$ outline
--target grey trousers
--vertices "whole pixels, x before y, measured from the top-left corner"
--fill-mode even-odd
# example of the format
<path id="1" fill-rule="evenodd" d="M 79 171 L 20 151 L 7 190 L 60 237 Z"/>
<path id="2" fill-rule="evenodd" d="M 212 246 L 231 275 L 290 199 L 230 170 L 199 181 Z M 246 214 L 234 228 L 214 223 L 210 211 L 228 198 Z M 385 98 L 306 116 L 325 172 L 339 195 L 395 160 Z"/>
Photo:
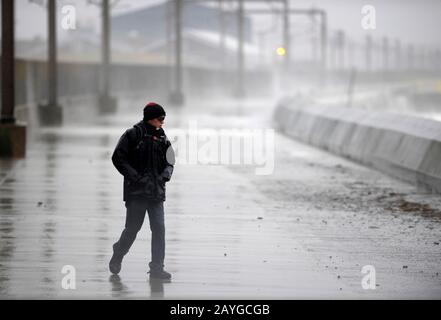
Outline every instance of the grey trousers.
<path id="1" fill-rule="evenodd" d="M 122 233 L 120 239 L 114 245 L 114 250 L 121 255 L 126 255 L 135 240 L 137 235 L 143 224 L 146 212 L 148 212 L 150 227 L 152 233 L 151 244 L 151 261 L 149 265 L 151 269 L 162 269 L 164 265 L 165 247 L 164 203 L 164 201 L 156 201 L 139 198 L 134 199 L 130 199 L 126 201 L 126 215 L 125 228 Z"/>

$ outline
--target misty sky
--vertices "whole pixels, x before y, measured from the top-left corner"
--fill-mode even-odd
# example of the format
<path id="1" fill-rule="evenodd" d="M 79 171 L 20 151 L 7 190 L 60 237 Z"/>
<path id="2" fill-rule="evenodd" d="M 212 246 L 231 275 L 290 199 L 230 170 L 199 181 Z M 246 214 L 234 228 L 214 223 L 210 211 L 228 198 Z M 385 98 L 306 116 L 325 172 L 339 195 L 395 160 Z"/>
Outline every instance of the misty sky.
<path id="1" fill-rule="evenodd" d="M 308 8 L 313 6 L 327 10 L 329 17 L 329 23 L 331 30 L 340 29 L 346 30 L 349 37 L 363 41 L 363 35 L 369 32 L 375 37 L 389 36 L 393 38 L 399 38 L 406 42 L 410 42 L 420 45 L 432 45 L 441 48 L 441 38 L 438 33 L 441 28 L 441 0 L 373 0 L 369 1 L 351 0 L 325 0 L 321 1 L 297 0 L 291 0 L 291 7 L 296 8 Z M 45 38 L 46 32 L 46 14 L 44 8 L 27 0 L 17 0 L 16 20 L 17 38 L 21 39 L 39 36 Z M 93 5 L 87 5 L 87 0 L 58 1 L 65 4 L 72 4 L 76 5 L 78 24 L 89 25 L 98 32 L 99 20 L 99 12 L 97 7 Z M 364 31 L 360 26 L 362 5 L 375 5 L 377 16 L 377 30 Z M 160 0 L 121 0 L 114 10 L 114 14 L 121 12 L 164 2 Z M 294 17 L 293 22 L 293 32 L 297 28 L 301 29 L 302 24 L 306 23 L 304 18 Z M 270 24 L 271 18 L 255 18 L 259 28 L 265 27 L 265 24 Z M 247 7 L 269 7 L 264 4 L 247 4 Z"/>

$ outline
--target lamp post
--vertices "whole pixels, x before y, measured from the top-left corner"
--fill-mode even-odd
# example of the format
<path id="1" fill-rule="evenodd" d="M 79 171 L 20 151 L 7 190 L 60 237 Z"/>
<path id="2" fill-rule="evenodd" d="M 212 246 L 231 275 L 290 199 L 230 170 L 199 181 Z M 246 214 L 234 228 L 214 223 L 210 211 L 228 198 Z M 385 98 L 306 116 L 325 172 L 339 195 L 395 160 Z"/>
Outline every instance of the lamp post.
<path id="1" fill-rule="evenodd" d="M 1 90 L 2 94 L 1 99 L 2 106 L 0 120 L 0 157 L 13 158 L 21 158 L 25 156 L 26 146 L 26 126 L 17 124 L 14 113 L 15 105 L 15 70 L 14 25 L 14 9 L 15 2 L 8 0 L 2 0 L 2 4 L 1 8 L 2 12 L 2 57 L 1 62 L 2 72 Z"/>
<path id="2" fill-rule="evenodd" d="M 171 103 L 177 106 L 182 106 L 184 103 L 184 95 L 182 91 L 183 76 L 182 71 L 182 0 L 174 0 L 174 4 L 175 10 L 174 9 L 175 35 L 175 55 L 174 78 L 174 87 L 169 99 Z"/>
<path id="3" fill-rule="evenodd" d="M 101 64 L 101 90 L 99 100 L 100 113 L 115 113 L 117 105 L 117 100 L 110 95 L 111 64 L 111 30 L 110 9 L 110 5 L 109 0 L 102 0 L 101 6 L 102 12 L 102 36 L 101 53 L 102 57 Z"/>
<path id="4" fill-rule="evenodd" d="M 57 35 L 56 0 L 47 0 L 48 24 L 48 99 L 47 103 L 40 103 L 38 107 L 39 118 L 41 126 L 58 126 L 62 124 L 63 120 L 63 114 L 61 106 L 58 103 L 58 73 L 57 50 Z"/>

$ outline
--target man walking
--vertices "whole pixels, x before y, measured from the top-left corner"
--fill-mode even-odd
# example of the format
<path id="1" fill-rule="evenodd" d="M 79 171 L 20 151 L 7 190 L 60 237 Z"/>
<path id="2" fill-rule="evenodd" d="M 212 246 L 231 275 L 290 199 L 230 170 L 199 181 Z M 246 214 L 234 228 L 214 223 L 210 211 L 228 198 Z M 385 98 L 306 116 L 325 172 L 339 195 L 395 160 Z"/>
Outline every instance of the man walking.
<path id="1" fill-rule="evenodd" d="M 141 228 L 147 210 L 152 234 L 151 245 L 150 277 L 165 280 L 171 279 L 171 274 L 164 270 L 165 242 L 164 209 L 163 205 L 166 198 L 165 183 L 169 181 L 172 175 L 175 161 L 173 149 L 162 128 L 166 114 L 162 106 L 156 103 L 149 103 L 143 110 L 143 120 L 127 130 L 121 137 L 113 153 L 112 161 L 117 170 L 124 176 L 124 199 L 127 210 L 126 215 L 125 227 L 119 239 L 113 246 L 113 255 L 109 263 L 110 273 L 119 274 L 123 257 L 129 250 Z"/>

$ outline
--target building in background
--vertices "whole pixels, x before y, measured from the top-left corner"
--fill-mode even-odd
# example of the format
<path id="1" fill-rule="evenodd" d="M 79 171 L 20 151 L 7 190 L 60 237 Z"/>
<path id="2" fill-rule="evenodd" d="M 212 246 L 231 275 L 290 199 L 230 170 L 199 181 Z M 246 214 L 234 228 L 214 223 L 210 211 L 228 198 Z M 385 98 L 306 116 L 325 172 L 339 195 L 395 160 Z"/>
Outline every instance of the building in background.
<path id="1" fill-rule="evenodd" d="M 223 12 L 222 18 L 219 6 L 209 6 L 196 3 L 184 3 L 182 11 L 183 41 L 183 58 L 184 64 L 211 67 L 223 67 L 218 63 L 224 59 L 229 65 L 235 61 L 235 53 L 237 49 L 237 29 L 238 23 L 237 12 L 233 10 Z M 129 53 L 148 54 L 158 63 L 170 63 L 173 57 L 174 27 L 174 10 L 173 1 L 117 15 L 112 18 L 112 42 L 116 51 Z M 245 54 L 257 56 L 257 49 L 252 43 L 252 20 L 245 16 L 244 23 Z M 221 37 L 221 30 L 224 30 L 224 38 Z"/>

